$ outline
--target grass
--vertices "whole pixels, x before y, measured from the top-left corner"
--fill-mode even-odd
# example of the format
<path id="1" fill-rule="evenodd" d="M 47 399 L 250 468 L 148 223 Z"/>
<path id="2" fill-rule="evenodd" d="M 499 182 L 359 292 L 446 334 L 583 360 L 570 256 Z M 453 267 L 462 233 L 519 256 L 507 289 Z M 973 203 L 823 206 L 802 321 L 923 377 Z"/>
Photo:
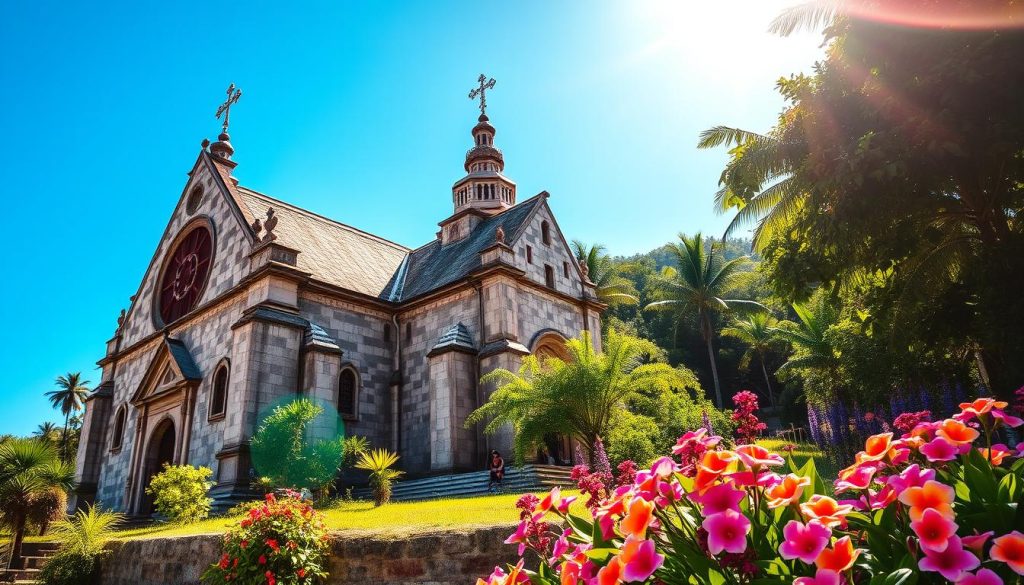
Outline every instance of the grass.
<path id="1" fill-rule="evenodd" d="M 392 503 L 378 508 L 368 501 L 339 501 L 320 509 L 330 530 L 337 531 L 370 532 L 377 536 L 389 536 L 400 537 L 407 534 L 437 529 L 464 528 L 515 524 L 518 520 L 518 512 L 514 504 L 521 494 L 508 494 L 461 498 Z M 189 525 L 178 525 L 166 524 L 118 531 L 117 539 L 139 539 L 204 534 L 219 534 L 238 524 L 242 516 L 220 516 Z M 583 506 L 578 502 L 573 506 Z"/>
<path id="2" fill-rule="evenodd" d="M 837 477 L 838 471 L 835 462 L 815 445 L 810 443 L 794 443 L 790 441 L 778 439 L 760 439 L 756 443 L 774 452 L 786 456 L 788 452 L 783 448 L 787 445 L 792 444 L 796 446 L 792 453 L 795 464 L 799 467 L 805 464 L 808 459 L 814 459 L 815 467 L 822 479 L 829 483 Z"/>

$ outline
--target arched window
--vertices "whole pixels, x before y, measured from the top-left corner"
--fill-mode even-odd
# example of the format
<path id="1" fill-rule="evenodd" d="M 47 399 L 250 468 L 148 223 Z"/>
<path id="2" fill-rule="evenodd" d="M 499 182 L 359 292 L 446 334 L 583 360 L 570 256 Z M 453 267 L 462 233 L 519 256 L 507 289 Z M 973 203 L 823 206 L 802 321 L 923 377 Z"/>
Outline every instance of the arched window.
<path id="1" fill-rule="evenodd" d="M 358 375 L 352 367 L 346 367 L 341 370 L 339 381 L 338 411 L 342 418 L 353 419 L 357 417 L 358 409 L 358 390 L 359 382 Z"/>
<path id="2" fill-rule="evenodd" d="M 550 227 L 548 221 L 543 221 L 541 225 L 542 235 L 542 240 L 545 245 L 551 245 Z"/>
<path id="3" fill-rule="evenodd" d="M 124 405 L 121 405 L 118 409 L 115 415 L 112 438 L 111 441 L 111 451 L 118 451 L 122 448 L 125 422 L 126 418 L 126 409 Z"/>
<path id="4" fill-rule="evenodd" d="M 211 420 L 217 420 L 223 418 L 226 414 L 227 397 L 229 378 L 229 366 L 228 362 L 224 361 L 215 369 L 213 380 L 208 419 Z"/>

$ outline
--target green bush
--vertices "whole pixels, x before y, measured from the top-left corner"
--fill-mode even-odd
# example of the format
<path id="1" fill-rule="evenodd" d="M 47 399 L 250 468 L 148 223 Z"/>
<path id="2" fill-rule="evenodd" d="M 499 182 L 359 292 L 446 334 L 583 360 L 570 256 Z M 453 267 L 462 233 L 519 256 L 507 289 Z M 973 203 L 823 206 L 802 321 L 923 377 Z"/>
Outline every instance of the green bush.
<path id="1" fill-rule="evenodd" d="M 60 552 L 47 561 L 38 575 L 38 581 L 44 585 L 91 585 L 97 582 L 99 564 L 95 556 L 81 552 L 68 550 Z"/>
<path id="2" fill-rule="evenodd" d="M 175 522 L 189 523 L 201 520 L 209 515 L 212 500 L 208 495 L 208 490 L 213 484 L 207 480 L 213 474 L 209 468 L 186 465 L 174 466 L 166 464 L 163 471 L 154 476 L 145 493 L 154 497 L 155 510 Z"/>
<path id="3" fill-rule="evenodd" d="M 317 418 L 324 414 L 324 408 L 305 398 L 301 398 L 275 408 L 262 422 L 250 444 L 250 449 L 254 467 L 260 477 L 267 477 L 273 487 L 321 489 L 334 481 L 342 462 L 344 447 L 344 439 L 340 437 L 331 439 L 312 439 L 307 436 L 310 427 Z"/>
<path id="4" fill-rule="evenodd" d="M 608 450 L 608 455 L 613 468 L 625 460 L 632 460 L 641 468 L 647 467 L 651 463 L 658 453 L 656 445 L 661 435 L 661 431 L 655 421 L 647 416 L 638 415 L 625 411 L 620 414 L 607 438 Z"/>

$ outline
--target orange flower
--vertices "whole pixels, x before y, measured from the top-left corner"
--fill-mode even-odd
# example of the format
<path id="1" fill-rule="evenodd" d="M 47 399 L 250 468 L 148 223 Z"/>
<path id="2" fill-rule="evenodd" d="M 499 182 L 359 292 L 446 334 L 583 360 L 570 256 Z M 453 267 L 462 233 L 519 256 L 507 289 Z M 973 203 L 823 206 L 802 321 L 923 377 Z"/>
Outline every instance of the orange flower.
<path id="1" fill-rule="evenodd" d="M 1015 572 L 1019 575 L 1024 575 L 1024 534 L 1016 530 L 1008 534 L 1000 537 L 993 540 L 993 544 L 990 554 L 991 558 L 1005 563 Z"/>
<path id="2" fill-rule="evenodd" d="M 947 518 L 951 519 L 955 516 L 952 509 L 955 492 L 953 488 L 934 480 L 929 480 L 922 486 L 916 486 L 905 489 L 898 497 L 900 502 L 910 507 L 909 515 L 912 520 L 919 520 L 926 509 L 932 508 Z"/>
<path id="3" fill-rule="evenodd" d="M 815 561 L 815 565 L 820 569 L 825 569 L 840 572 L 847 570 L 855 563 L 859 555 L 863 551 L 854 547 L 849 536 L 844 536 L 836 541 L 831 548 L 825 548 L 819 555 Z"/>
<path id="4" fill-rule="evenodd" d="M 810 478 L 791 474 L 784 477 L 780 483 L 766 490 L 767 504 L 769 508 L 776 508 L 798 502 L 805 487 L 810 486 Z"/>
<path id="5" fill-rule="evenodd" d="M 865 444 L 865 449 L 856 455 L 857 464 L 869 461 L 877 461 L 883 459 L 888 453 L 892 444 L 893 432 L 874 435 L 868 438 Z"/>
<path id="6" fill-rule="evenodd" d="M 807 502 L 800 505 L 800 509 L 802 513 L 807 520 L 817 520 L 824 525 L 834 527 L 843 524 L 846 515 L 850 513 L 853 509 L 852 505 L 840 505 L 837 501 L 830 497 L 818 494 L 814 494 Z"/>
<path id="7" fill-rule="evenodd" d="M 695 486 L 698 493 L 702 493 L 712 486 L 714 481 L 724 473 L 737 467 L 737 458 L 736 454 L 730 451 L 706 451 L 698 467 L 695 479 Z"/>
<path id="8" fill-rule="evenodd" d="M 989 413 L 994 408 L 1002 409 L 1006 408 L 1007 403 L 1002 401 L 997 401 L 991 398 L 979 398 L 969 403 L 962 403 L 959 405 L 963 412 L 972 414 L 978 416 Z"/>
<path id="9" fill-rule="evenodd" d="M 620 528 L 627 536 L 632 535 L 638 539 L 642 539 L 646 536 L 646 531 L 651 522 L 653 516 L 654 504 L 650 503 L 639 497 L 636 497 L 630 502 L 627 513 L 620 523 Z"/>
<path id="10" fill-rule="evenodd" d="M 952 419 L 946 419 L 940 423 L 937 434 L 951 443 L 958 445 L 970 443 L 977 439 L 980 433 L 976 430 L 959 421 Z"/>
<path id="11" fill-rule="evenodd" d="M 598 585 L 616 585 L 621 583 L 623 568 L 621 561 L 618 556 L 611 558 L 608 564 L 600 569 L 597 576 L 598 580 Z"/>

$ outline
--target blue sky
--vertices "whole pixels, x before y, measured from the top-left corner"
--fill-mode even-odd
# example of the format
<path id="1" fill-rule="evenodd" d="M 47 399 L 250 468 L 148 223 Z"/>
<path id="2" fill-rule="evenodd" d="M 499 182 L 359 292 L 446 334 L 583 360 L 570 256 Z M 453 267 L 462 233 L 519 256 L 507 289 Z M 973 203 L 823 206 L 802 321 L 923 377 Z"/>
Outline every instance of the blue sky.
<path id="1" fill-rule="evenodd" d="M 520 199 L 546 189 L 566 236 L 604 243 L 613 254 L 641 253 L 671 240 L 678 231 L 719 233 L 726 221 L 711 211 L 711 200 L 726 154 L 695 149 L 698 131 L 719 123 L 767 130 L 783 106 L 773 87 L 778 77 L 809 69 L 822 52 L 814 35 L 780 38 L 765 33 L 770 19 L 793 0 L 649 0 L 546 2 L 258 2 L 36 2 L 0 2 L 0 187 L 4 204 L 0 242 L 6 258 L 0 307 L 0 371 L 6 372 L 0 433 L 29 434 L 39 422 L 61 418 L 41 396 L 59 373 L 80 371 L 95 384 L 101 376 L 95 364 L 147 265 L 204 137 L 215 138 L 219 126 L 213 115 L 230 81 L 242 88 L 244 97 L 233 111 L 231 133 L 242 184 L 412 247 L 427 242 L 450 211 L 450 186 L 459 176 L 477 112 L 466 95 L 481 71 L 498 79 L 487 109 L 506 157 L 506 174 L 518 183 Z"/>

